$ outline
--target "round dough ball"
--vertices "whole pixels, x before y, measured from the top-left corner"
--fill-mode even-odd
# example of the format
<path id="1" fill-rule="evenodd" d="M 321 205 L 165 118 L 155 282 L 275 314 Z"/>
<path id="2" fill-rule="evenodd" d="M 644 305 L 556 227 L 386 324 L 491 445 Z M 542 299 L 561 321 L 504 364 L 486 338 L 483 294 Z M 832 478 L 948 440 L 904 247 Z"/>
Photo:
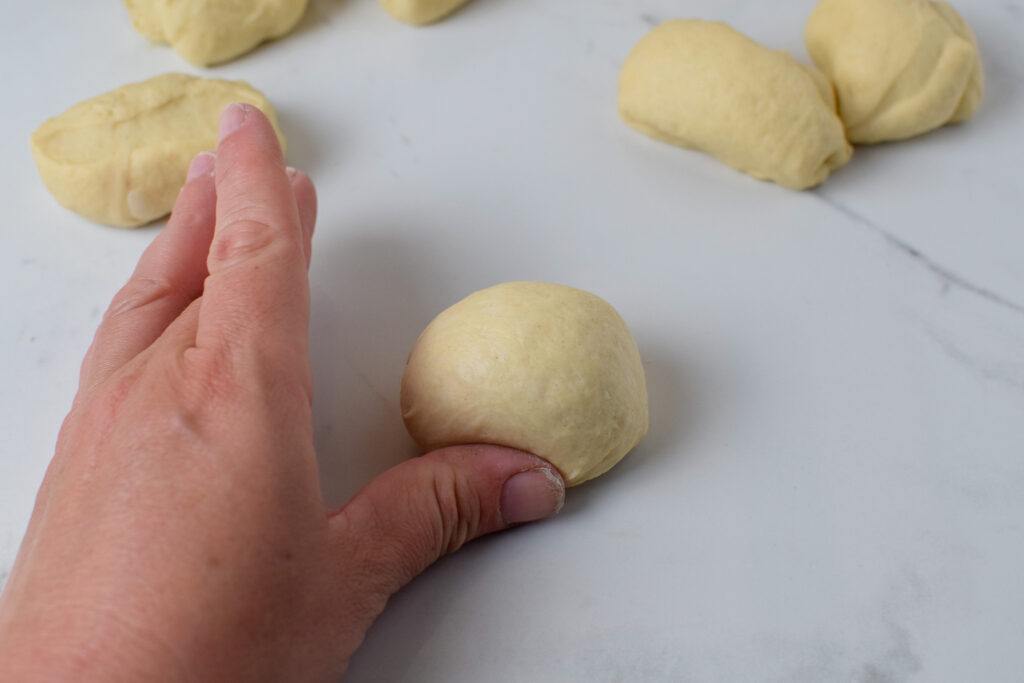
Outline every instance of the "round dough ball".
<path id="1" fill-rule="evenodd" d="M 198 66 L 205 66 L 229 60 L 251 50 L 263 41 L 284 35 L 291 31 L 301 18 L 309 0 L 124 0 L 134 26 L 138 32 L 153 42 L 170 44 L 183 58 Z"/>
<path id="2" fill-rule="evenodd" d="M 260 109 L 277 129 L 275 113 L 264 95 L 244 82 L 200 78 L 171 72 L 139 83 L 130 84 L 79 103 L 57 117 L 47 120 L 30 137 L 31 150 L 40 174 L 48 190 L 63 206 L 93 221 L 117 227 L 137 227 L 169 213 L 184 182 L 191 159 L 201 151 L 215 149 L 218 139 L 218 119 L 223 108 L 234 102 L 248 103 Z M 283 148 L 285 141 L 277 131 Z"/>
<path id="3" fill-rule="evenodd" d="M 832 81 L 837 89 L 840 115 L 846 127 L 848 138 L 855 143 L 871 143 L 908 138 L 953 122 L 965 121 L 973 115 L 982 98 L 983 74 L 977 43 L 969 27 L 950 4 L 925 0 L 821 0 L 812 13 L 805 28 L 805 39 L 809 55 Z"/>
<path id="4" fill-rule="evenodd" d="M 380 0 L 381 6 L 396 19 L 405 23 L 416 25 L 422 25 L 435 22 L 445 17 L 467 2 L 469 0 Z"/>
<path id="5" fill-rule="evenodd" d="M 417 443 L 426 450 L 466 443 L 488 443 L 514 447 L 541 456 L 557 467 L 570 487 L 605 473 L 636 445 L 648 428 L 648 404 L 645 377 L 638 349 L 625 322 L 607 302 L 587 292 L 561 285 L 532 282 L 510 282 L 478 291 L 442 312 L 425 329 L 412 349 L 402 381 L 401 406 L 406 428 Z"/>
<path id="6" fill-rule="evenodd" d="M 723 23 L 693 19 L 665 21 L 641 39 L 628 56 L 620 72 L 618 105 L 621 116 L 630 126 L 658 140 L 708 153 L 755 178 L 771 180 L 790 189 L 803 189 L 823 183 L 831 171 L 844 165 L 853 153 L 844 136 L 843 125 L 837 115 L 832 87 L 817 69 L 800 64 L 787 53 L 766 48 Z"/>

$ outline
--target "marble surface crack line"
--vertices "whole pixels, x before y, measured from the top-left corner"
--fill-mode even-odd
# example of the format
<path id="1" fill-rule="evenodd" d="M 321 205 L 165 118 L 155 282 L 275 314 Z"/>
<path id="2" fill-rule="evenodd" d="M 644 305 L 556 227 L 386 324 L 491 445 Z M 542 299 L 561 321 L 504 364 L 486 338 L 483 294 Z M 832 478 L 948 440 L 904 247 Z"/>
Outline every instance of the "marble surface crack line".
<path id="1" fill-rule="evenodd" d="M 838 201 L 832 197 L 818 190 L 811 193 L 819 199 L 855 222 L 871 230 L 883 238 L 891 246 L 900 251 L 933 273 L 943 283 L 943 288 L 958 287 L 990 302 L 1020 314 L 1024 314 L 1024 305 L 1005 298 L 990 290 L 975 284 L 941 265 L 913 246 L 892 234 L 863 215 Z"/>
<path id="2" fill-rule="evenodd" d="M 928 338 L 936 344 L 950 358 L 981 379 L 997 382 L 1019 390 L 1024 389 L 1024 378 L 1014 376 L 1011 368 L 1006 368 L 999 364 L 986 363 L 966 352 L 950 340 L 940 334 L 927 324 L 919 323 L 920 328 Z"/>
<path id="3" fill-rule="evenodd" d="M 359 380 L 370 390 L 373 395 L 389 408 L 393 406 L 392 402 L 376 385 L 371 379 L 355 361 L 346 354 L 345 359 L 350 368 L 353 370 Z"/>

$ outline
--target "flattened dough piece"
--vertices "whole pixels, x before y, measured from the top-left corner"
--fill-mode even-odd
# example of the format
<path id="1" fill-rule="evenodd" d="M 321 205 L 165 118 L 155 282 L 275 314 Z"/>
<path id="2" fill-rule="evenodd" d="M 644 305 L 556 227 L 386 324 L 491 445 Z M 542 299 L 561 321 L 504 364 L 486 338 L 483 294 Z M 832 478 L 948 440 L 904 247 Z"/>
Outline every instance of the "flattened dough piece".
<path id="1" fill-rule="evenodd" d="M 152 42 L 168 44 L 186 60 L 199 66 L 205 66 L 229 60 L 251 50 L 264 41 L 282 36 L 291 31 L 301 18 L 309 0 L 123 0 L 136 30 Z"/>
<path id="2" fill-rule="evenodd" d="M 806 26 L 805 39 L 809 54 L 836 86 L 840 114 L 846 126 L 848 138 L 855 143 L 870 143 L 907 138 L 939 127 L 947 123 L 964 121 L 971 117 L 982 100 L 983 74 L 977 43 L 968 25 L 949 4 L 925 0 L 822 0 L 813 11 Z"/>
<path id="3" fill-rule="evenodd" d="M 171 73 L 122 87 L 77 104 L 59 116 L 45 121 L 30 137 L 32 153 L 45 186 L 63 206 L 91 220 L 119 227 L 137 227 L 169 213 L 186 176 L 188 165 L 196 153 L 216 148 L 219 113 L 231 102 L 251 103 L 265 113 L 277 129 L 275 113 L 264 95 L 244 82 L 200 78 L 178 73 Z"/>
<path id="4" fill-rule="evenodd" d="M 618 105 L 622 119 L 640 132 L 663 141 L 709 153 L 724 162 L 759 179 L 768 179 L 789 188 L 804 189 L 822 183 L 832 171 L 848 162 L 852 151 L 844 136 L 843 125 L 836 114 L 832 88 L 818 71 L 795 61 L 787 52 L 767 49 L 723 23 L 694 20 L 667 20 L 640 40 L 629 55 L 620 72 Z"/>
<path id="5" fill-rule="evenodd" d="M 645 378 L 638 349 L 624 321 L 608 303 L 593 294 L 566 286 L 533 282 L 510 282 L 478 291 L 442 312 L 424 330 L 410 354 L 402 381 L 401 402 L 404 421 L 411 436 L 426 450 L 458 444 L 487 443 L 516 447 L 547 459 L 560 470 L 568 486 L 576 485 L 606 472 L 634 447 L 648 429 L 648 405 Z"/>
<path id="6" fill-rule="evenodd" d="M 396 19 L 405 23 L 416 25 L 423 25 L 438 21 L 469 1 L 470 0 L 380 0 L 381 6 Z"/>

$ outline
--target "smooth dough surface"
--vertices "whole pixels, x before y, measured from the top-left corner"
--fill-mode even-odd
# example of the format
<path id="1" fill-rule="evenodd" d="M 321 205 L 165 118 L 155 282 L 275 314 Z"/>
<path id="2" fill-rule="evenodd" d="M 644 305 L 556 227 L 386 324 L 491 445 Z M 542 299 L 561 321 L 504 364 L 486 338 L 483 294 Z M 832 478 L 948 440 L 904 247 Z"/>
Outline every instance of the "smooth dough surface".
<path id="1" fill-rule="evenodd" d="M 47 120 L 30 136 L 32 154 L 46 187 L 63 206 L 93 221 L 119 227 L 137 227 L 167 214 L 184 182 L 189 163 L 198 152 L 216 148 L 219 114 L 230 102 L 250 103 L 265 112 L 277 131 L 276 116 L 268 100 L 245 82 L 200 78 L 172 72 L 141 82 L 127 85 L 75 105 L 57 117 Z"/>
<path id="2" fill-rule="evenodd" d="M 411 436 L 426 450 L 465 443 L 489 443 L 519 448 L 544 458 L 557 467 L 570 487 L 606 472 L 634 447 L 648 429 L 648 404 L 645 378 L 638 349 L 626 324 L 613 307 L 595 295 L 563 285 L 532 282 L 510 282 L 476 292 L 439 314 L 423 332 L 410 354 L 402 381 L 401 402 L 404 421 Z"/>
<path id="3" fill-rule="evenodd" d="M 625 121 L 640 132 L 663 141 L 709 153 L 734 168 L 793 189 L 804 189 L 822 183 L 832 171 L 848 162 L 852 151 L 844 136 L 842 123 L 836 114 L 832 88 L 818 70 L 799 64 L 788 53 L 767 49 L 723 23 L 691 19 L 666 21 L 642 38 L 629 55 L 620 72 L 618 110 Z"/>
<path id="4" fill-rule="evenodd" d="M 251 50 L 263 41 L 285 35 L 298 23 L 306 8 L 307 0 L 123 0 L 136 30 L 152 42 L 168 44 L 185 59 L 194 64 L 204 66 L 229 60 Z"/>
<path id="5" fill-rule="evenodd" d="M 405 23 L 416 25 L 428 24 L 439 20 L 454 11 L 459 7 L 465 4 L 470 0 L 380 0 L 381 6 L 395 18 Z"/>
<path id="6" fill-rule="evenodd" d="M 849 139 L 856 143 L 870 143 L 907 138 L 939 127 L 947 123 L 965 121 L 974 113 L 981 101 L 983 88 L 983 71 L 976 41 L 968 25 L 949 4 L 924 0 L 822 0 L 813 11 L 806 26 L 805 39 L 809 55 L 832 81 L 837 89 L 840 114 L 846 126 Z"/>

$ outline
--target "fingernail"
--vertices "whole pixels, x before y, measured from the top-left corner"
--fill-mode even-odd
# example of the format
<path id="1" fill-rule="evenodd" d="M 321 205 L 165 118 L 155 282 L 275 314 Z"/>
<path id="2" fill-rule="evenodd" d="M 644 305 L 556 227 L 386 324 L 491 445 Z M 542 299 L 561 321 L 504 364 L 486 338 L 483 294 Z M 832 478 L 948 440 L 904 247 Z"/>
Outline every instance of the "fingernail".
<path id="1" fill-rule="evenodd" d="M 290 179 L 294 179 L 298 172 L 296 168 L 287 165 L 286 169 L 286 173 Z"/>
<path id="2" fill-rule="evenodd" d="M 511 476 L 504 484 L 500 502 L 501 512 L 504 522 L 509 525 L 539 520 L 552 516 L 560 510 L 564 503 L 565 489 L 563 480 L 558 474 L 547 468 L 540 468 Z"/>
<path id="3" fill-rule="evenodd" d="M 207 175 L 214 172 L 216 156 L 213 152 L 205 151 L 198 154 L 191 162 L 187 174 L 187 181 L 203 175 Z"/>
<path id="4" fill-rule="evenodd" d="M 226 107 L 222 113 L 219 120 L 219 138 L 222 140 L 227 137 L 238 129 L 246 119 L 248 114 L 248 105 L 237 103 L 233 103 Z"/>

